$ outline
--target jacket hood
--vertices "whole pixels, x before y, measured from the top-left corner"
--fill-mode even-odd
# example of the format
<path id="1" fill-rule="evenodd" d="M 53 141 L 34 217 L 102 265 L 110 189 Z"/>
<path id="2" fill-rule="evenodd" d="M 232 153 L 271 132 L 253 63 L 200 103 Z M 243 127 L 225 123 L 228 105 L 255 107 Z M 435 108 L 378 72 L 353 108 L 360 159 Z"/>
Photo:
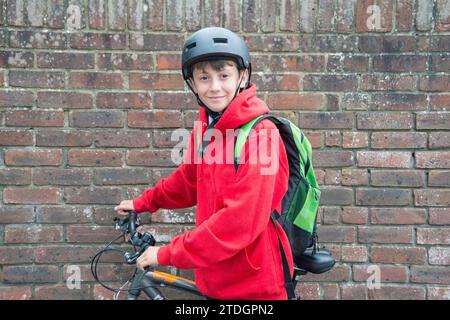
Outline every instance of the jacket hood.
<path id="1" fill-rule="evenodd" d="M 263 100 L 256 97 L 256 87 L 254 83 L 250 83 L 250 87 L 242 91 L 239 95 L 234 98 L 221 117 L 214 127 L 214 128 L 225 132 L 226 129 L 236 129 L 251 120 L 263 114 L 269 113 L 270 110 Z M 200 116 L 199 117 L 201 121 L 207 122 L 208 115 L 205 108 L 201 107 L 199 112 Z"/>

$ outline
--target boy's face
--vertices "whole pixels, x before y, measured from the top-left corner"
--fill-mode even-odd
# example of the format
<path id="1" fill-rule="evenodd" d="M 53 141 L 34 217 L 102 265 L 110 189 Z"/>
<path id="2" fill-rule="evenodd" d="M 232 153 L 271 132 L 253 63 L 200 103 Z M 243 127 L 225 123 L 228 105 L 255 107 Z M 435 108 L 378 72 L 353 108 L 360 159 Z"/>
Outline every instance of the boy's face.
<path id="1" fill-rule="evenodd" d="M 208 62 L 203 68 L 194 68 L 191 83 L 195 93 L 197 93 L 200 99 L 206 104 L 208 108 L 215 112 L 222 112 L 229 104 L 233 99 L 236 91 L 239 85 L 240 78 L 243 78 L 239 87 L 244 88 L 247 80 L 248 70 L 241 72 L 239 72 L 236 66 L 232 63 L 225 63 L 223 67 L 219 70 L 215 70 Z"/>

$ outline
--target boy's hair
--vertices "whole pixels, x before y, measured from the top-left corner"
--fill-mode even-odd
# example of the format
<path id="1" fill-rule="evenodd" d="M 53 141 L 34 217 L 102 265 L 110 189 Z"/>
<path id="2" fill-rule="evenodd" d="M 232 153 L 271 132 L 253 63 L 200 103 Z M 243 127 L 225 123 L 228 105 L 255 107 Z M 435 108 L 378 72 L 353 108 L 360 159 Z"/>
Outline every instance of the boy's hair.
<path id="1" fill-rule="evenodd" d="M 204 70 L 206 66 L 210 65 L 213 70 L 218 71 L 222 70 L 226 65 L 231 66 L 235 66 L 239 72 L 243 71 L 244 70 L 235 60 L 231 59 L 221 59 L 219 60 L 215 59 L 211 59 L 213 60 L 207 60 L 198 62 L 192 65 L 189 70 L 190 77 L 193 77 L 193 74 L 194 70 Z"/>

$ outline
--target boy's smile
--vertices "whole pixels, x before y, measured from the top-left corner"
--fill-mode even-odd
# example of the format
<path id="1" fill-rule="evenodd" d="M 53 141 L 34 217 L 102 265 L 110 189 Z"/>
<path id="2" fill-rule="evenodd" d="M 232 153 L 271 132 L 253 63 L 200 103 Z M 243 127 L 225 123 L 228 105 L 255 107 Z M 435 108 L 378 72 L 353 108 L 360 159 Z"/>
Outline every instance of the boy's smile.
<path id="1" fill-rule="evenodd" d="M 206 64 L 203 69 L 194 68 L 193 75 L 191 83 L 195 93 L 197 93 L 201 101 L 206 104 L 209 109 L 215 112 L 222 112 L 230 103 L 233 100 L 239 85 L 243 89 L 246 82 L 247 70 L 243 73 L 238 71 L 237 67 L 231 62 L 224 65 L 224 67 L 218 70 L 213 69 L 210 64 Z"/>

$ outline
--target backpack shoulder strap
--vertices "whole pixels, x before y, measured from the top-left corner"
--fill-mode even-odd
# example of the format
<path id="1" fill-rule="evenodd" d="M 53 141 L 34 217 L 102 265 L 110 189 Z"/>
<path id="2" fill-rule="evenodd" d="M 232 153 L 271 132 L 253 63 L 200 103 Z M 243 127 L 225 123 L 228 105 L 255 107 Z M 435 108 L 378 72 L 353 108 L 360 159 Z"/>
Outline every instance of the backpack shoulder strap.
<path id="1" fill-rule="evenodd" d="M 254 129 L 261 121 L 265 119 L 269 119 L 276 124 L 278 123 L 278 119 L 272 115 L 268 114 L 263 114 L 251 120 L 240 127 L 235 143 L 234 154 L 234 163 L 236 172 L 240 163 L 241 157 L 241 152 L 244 145 L 250 135 Z"/>

